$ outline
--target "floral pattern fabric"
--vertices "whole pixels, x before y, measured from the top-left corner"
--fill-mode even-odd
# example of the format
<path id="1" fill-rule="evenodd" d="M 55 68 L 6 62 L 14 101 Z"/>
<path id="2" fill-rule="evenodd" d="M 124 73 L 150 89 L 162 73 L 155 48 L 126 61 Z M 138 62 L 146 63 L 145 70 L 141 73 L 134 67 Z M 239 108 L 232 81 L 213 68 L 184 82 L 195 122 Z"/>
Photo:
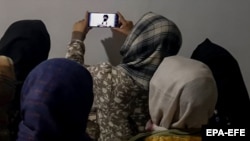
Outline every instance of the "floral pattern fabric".
<path id="1" fill-rule="evenodd" d="M 131 137 L 139 133 L 144 131 L 144 126 L 148 118 L 148 109 L 147 103 L 148 93 L 136 84 L 131 77 L 130 77 L 125 73 L 118 67 L 112 66 L 110 63 L 106 62 L 96 65 L 88 66 L 84 64 L 84 44 L 77 41 L 73 41 L 69 44 L 67 53 L 66 58 L 77 61 L 79 63 L 87 67 L 91 74 L 93 78 L 93 88 L 95 97 L 93 106 L 91 112 L 89 116 L 89 120 L 87 129 L 87 133 L 95 140 L 104 141 L 120 141 L 127 140 Z"/>

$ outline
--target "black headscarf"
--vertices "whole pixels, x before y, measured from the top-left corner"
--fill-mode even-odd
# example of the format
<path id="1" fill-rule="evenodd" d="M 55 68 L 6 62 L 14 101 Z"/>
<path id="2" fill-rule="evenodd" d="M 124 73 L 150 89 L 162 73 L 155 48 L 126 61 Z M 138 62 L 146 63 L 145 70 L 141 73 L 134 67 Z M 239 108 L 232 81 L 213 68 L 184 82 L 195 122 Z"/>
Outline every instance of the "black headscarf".
<path id="1" fill-rule="evenodd" d="M 13 60 L 14 64 L 16 77 L 18 81 L 24 81 L 29 72 L 38 64 L 43 61 L 47 59 L 49 54 L 50 48 L 50 37 L 44 23 L 40 20 L 21 20 L 23 21 L 18 21 L 11 24 L 3 36 L 0 41 L 0 55 L 4 55 L 9 57 Z"/>
<path id="2" fill-rule="evenodd" d="M 48 32 L 44 23 L 40 20 L 21 20 L 15 22 L 10 25 L 4 34 L 0 41 L 0 55 L 4 55 L 9 57 L 13 60 L 14 64 L 15 73 L 17 82 L 16 88 L 16 92 L 14 98 L 14 100 L 10 106 L 10 128 L 11 136 L 12 140 L 15 140 L 19 122 L 20 118 L 19 114 L 20 106 L 20 92 L 24 81 L 31 70 L 40 63 L 48 58 L 49 53 L 50 49 L 50 36 Z"/>
<path id="3" fill-rule="evenodd" d="M 208 65 L 212 71 L 217 84 L 218 92 L 218 99 L 216 107 L 217 113 L 211 120 L 211 124 L 216 125 L 220 125 L 224 126 L 228 125 L 245 127 L 249 126 L 250 117 L 248 116 L 250 111 L 250 102 L 249 97 L 243 78 L 239 65 L 237 61 L 227 50 L 220 46 L 212 42 L 208 39 L 207 39 L 197 47 L 192 54 L 191 58 L 201 61 Z"/>

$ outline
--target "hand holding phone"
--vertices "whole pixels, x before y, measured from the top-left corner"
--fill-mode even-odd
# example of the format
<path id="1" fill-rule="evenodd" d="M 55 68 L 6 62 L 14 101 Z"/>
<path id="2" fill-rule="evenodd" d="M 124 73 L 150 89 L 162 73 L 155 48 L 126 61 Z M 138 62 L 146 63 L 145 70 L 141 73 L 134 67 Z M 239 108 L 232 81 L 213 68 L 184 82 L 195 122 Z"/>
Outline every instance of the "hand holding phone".
<path id="1" fill-rule="evenodd" d="M 119 27 L 119 16 L 115 13 L 109 13 L 93 12 L 89 12 L 88 17 L 89 23 L 88 21 L 88 26 L 91 27 L 108 28 L 112 28 Z"/>
<path id="2" fill-rule="evenodd" d="M 88 10 L 85 14 L 85 18 L 74 23 L 73 28 L 73 33 L 78 33 L 76 38 L 76 34 L 73 34 L 72 38 L 81 40 L 83 41 L 85 39 L 86 35 L 91 28 L 91 27 L 88 26 Z M 79 34 L 80 33 L 82 34 Z"/>
<path id="3" fill-rule="evenodd" d="M 117 12 L 117 14 L 119 18 L 119 22 L 120 26 L 117 28 L 113 28 L 113 29 L 126 35 L 128 35 L 132 30 L 134 26 L 132 21 L 128 20 L 126 20 L 120 12 Z"/>

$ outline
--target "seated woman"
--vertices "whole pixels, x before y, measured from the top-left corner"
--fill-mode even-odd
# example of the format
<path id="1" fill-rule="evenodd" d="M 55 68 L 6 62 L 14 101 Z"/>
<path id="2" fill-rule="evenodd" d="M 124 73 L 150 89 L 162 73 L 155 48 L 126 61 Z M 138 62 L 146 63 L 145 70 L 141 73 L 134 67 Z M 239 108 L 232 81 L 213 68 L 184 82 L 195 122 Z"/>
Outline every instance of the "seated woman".
<path id="1" fill-rule="evenodd" d="M 209 119 L 213 114 L 215 107 L 217 99 L 217 89 L 215 81 L 211 72 L 209 68 L 204 64 L 198 61 L 186 58 L 179 56 L 173 56 L 171 57 L 166 57 L 156 71 L 152 78 L 150 82 L 149 95 L 149 110 L 151 118 L 147 124 L 146 128 L 148 132 L 146 133 L 140 134 L 129 140 L 132 141 L 201 141 L 201 132 L 202 126 L 207 124 Z"/>
<path id="2" fill-rule="evenodd" d="M 0 141 L 9 141 L 10 137 L 9 131 L 8 128 L 9 124 L 7 112 L 8 107 L 10 102 L 13 98 L 15 91 L 15 80 L 14 65 L 12 59 L 8 57 L 0 55 Z"/>
<path id="3" fill-rule="evenodd" d="M 10 120 L 10 126 L 9 126 L 11 134 L 11 141 L 16 141 L 16 136 L 18 128 L 18 125 L 20 121 L 20 93 L 23 83 L 27 76 L 30 71 L 37 65 L 48 58 L 49 53 L 50 49 L 50 36 L 44 23 L 40 20 L 20 20 L 11 24 L 7 29 L 0 41 L 0 55 L 9 56 L 13 61 L 15 74 L 17 82 L 16 86 L 15 93 L 13 100 L 11 101 L 10 108 L 8 111 Z"/>
<path id="4" fill-rule="evenodd" d="M 199 44 L 193 52 L 191 58 L 202 62 L 208 66 L 211 70 L 215 79 L 217 85 L 218 91 L 218 98 L 214 115 L 210 120 L 209 125 L 213 127 L 219 126 L 225 128 L 246 128 L 250 129 L 250 115 L 245 113 L 247 112 L 241 109 L 250 109 L 250 101 L 248 92 L 244 80 L 243 75 L 241 71 L 241 68 L 236 58 L 225 48 L 213 42 L 207 38 L 203 42 Z"/>
<path id="5" fill-rule="evenodd" d="M 91 141 L 85 133 L 88 116 L 93 102 L 93 84 L 91 75 L 84 67 L 73 61 L 63 58 L 57 58 L 44 61 L 31 71 L 24 83 L 21 93 L 21 123 L 20 121 L 17 141 Z"/>
<path id="6" fill-rule="evenodd" d="M 97 113 L 93 113 L 93 117 L 96 117 L 96 121 L 92 122 L 93 127 L 98 127 L 93 129 L 92 137 L 101 141 L 119 141 L 127 140 L 131 137 L 139 132 L 143 132 L 148 118 L 148 108 L 147 103 L 148 95 L 149 81 L 164 57 L 175 55 L 177 54 L 181 46 L 182 41 L 181 34 L 175 23 L 161 15 L 152 12 L 148 12 L 142 16 L 134 26 L 132 22 L 127 20 L 118 12 L 119 16 L 119 20 L 121 24 L 121 28 L 113 28 L 116 30 L 127 35 L 126 41 L 124 43 L 120 48 L 120 52 L 122 56 L 122 62 L 116 66 L 113 66 L 109 63 L 104 63 L 93 65 L 89 65 L 87 68 L 90 72 L 93 78 L 94 93 L 95 97 L 93 110 Z M 84 58 L 85 52 L 84 40 L 89 30 L 88 23 L 88 13 L 85 14 L 85 19 L 75 23 L 73 29 L 72 39 L 67 51 L 66 58 L 73 60 L 85 66 Z"/>

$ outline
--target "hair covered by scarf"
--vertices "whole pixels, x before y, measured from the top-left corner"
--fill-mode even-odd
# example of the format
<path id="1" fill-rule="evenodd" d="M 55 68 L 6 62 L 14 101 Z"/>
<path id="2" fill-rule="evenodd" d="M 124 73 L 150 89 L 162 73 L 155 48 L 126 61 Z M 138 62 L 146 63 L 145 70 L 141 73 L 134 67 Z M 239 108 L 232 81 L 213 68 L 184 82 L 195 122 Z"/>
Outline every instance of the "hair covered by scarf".
<path id="1" fill-rule="evenodd" d="M 50 36 L 44 23 L 40 20 L 20 20 L 16 21 L 10 25 L 2 37 L 0 41 L 0 54 L 8 57 L 12 59 L 13 61 L 16 80 L 17 81 L 16 86 L 14 98 L 9 108 L 10 124 L 11 140 L 15 140 L 18 128 L 18 125 L 20 121 L 20 112 L 19 114 L 20 106 L 20 93 L 23 83 L 30 71 L 40 63 L 48 58 L 49 53 L 50 49 Z"/>
<path id="2" fill-rule="evenodd" d="M 166 57 L 155 73 L 150 82 L 149 103 L 149 108 L 150 114 L 153 124 L 166 129 L 201 129 L 202 126 L 207 124 L 209 119 L 213 114 L 215 107 L 217 99 L 217 89 L 216 84 L 211 71 L 206 65 L 198 61 L 186 58 L 179 56 L 173 56 L 171 57 Z"/>
<path id="3" fill-rule="evenodd" d="M 149 81 L 157 68 L 163 59 L 165 57 L 177 54 L 181 46 L 182 40 L 181 34 L 178 28 L 175 23 L 168 19 L 160 15 L 158 15 L 152 12 L 148 12 L 137 22 L 121 48 L 120 52 L 123 57 L 122 62 L 120 65 L 125 71 L 129 75 L 139 84 L 145 89 L 148 90 Z"/>
<path id="4" fill-rule="evenodd" d="M 246 85 L 245 86 L 244 78 L 242 74 L 240 66 L 236 58 L 227 50 L 223 47 L 213 42 L 207 38 L 201 43 L 197 47 L 193 52 L 191 56 L 192 59 L 198 60 L 206 64 L 211 70 L 215 79 L 218 90 L 218 100 L 216 104 L 216 111 L 217 111 L 211 121 L 210 125 L 220 126 L 224 126 L 229 125 L 236 127 L 250 127 L 250 115 L 243 110 L 244 108 L 249 109 L 250 107 L 250 101 L 249 96 Z M 236 102 L 238 104 L 232 104 Z"/>
<path id="5" fill-rule="evenodd" d="M 45 61 L 37 66 L 28 76 L 23 86 L 21 97 L 21 112 L 22 120 L 20 123 L 18 137 L 17 141 L 25 141 L 29 140 L 36 141 L 61 140 L 59 141 L 68 140 L 81 141 L 86 140 L 85 133 L 88 116 L 93 102 L 93 84 L 91 75 L 83 66 L 73 61 L 62 58 L 58 58 Z"/>
<path id="6" fill-rule="evenodd" d="M 24 81 L 29 72 L 38 64 L 43 61 L 47 59 L 49 54 L 50 48 L 50 37 L 45 25 L 41 20 L 22 20 L 14 22 L 10 25 L 3 36 L 0 41 L 0 55 L 4 55 L 9 57 L 13 60 L 15 68 L 15 72 L 17 80 L 20 81 Z"/>

